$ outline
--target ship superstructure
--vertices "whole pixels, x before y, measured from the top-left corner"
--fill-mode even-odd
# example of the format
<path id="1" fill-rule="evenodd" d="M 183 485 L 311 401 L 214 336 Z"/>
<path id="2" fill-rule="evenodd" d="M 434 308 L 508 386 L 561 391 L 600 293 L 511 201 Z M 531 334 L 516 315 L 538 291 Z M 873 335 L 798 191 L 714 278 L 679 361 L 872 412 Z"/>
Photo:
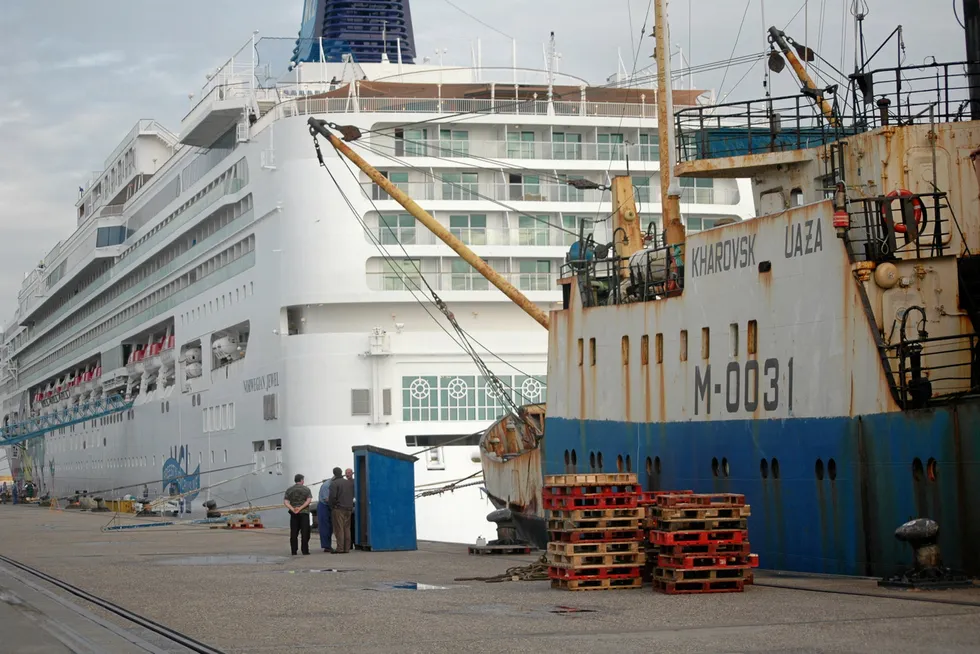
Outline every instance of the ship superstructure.
<path id="1" fill-rule="evenodd" d="M 221 507 L 278 498 L 296 471 L 313 483 L 351 460 L 351 446 L 367 443 L 401 451 L 423 452 L 415 476 L 424 493 L 479 475 L 478 432 L 503 412 L 501 401 L 418 291 L 423 274 L 483 349 L 496 354 L 494 370 L 519 402 L 542 401 L 546 387 L 546 334 L 436 240 L 375 185 L 328 152 L 325 163 L 336 184 L 325 178 L 311 147 L 306 118 L 323 114 L 365 131 L 363 155 L 543 308 L 562 302 L 555 284 L 567 250 L 585 224 L 607 217 L 609 179 L 630 169 L 645 209 L 657 213 L 658 138 L 652 91 L 591 87 L 576 78 L 514 68 L 503 75 L 482 69 L 356 60 L 301 62 L 287 70 L 292 39 L 252 39 L 211 77 L 174 133 L 152 120 L 139 120 L 83 189 L 77 204 L 77 228 L 27 275 L 4 337 L 2 358 L 3 440 L 18 481 L 33 481 L 42 493 L 183 497 L 191 503 L 213 498 Z M 485 530 L 486 503 L 477 487 L 468 486 L 418 503 L 419 537 L 470 541 Z M 685 188 L 685 207 L 705 225 L 750 217 L 753 205 L 746 180 L 698 181 Z M 684 91 L 677 104 L 695 105 L 699 94 Z M 568 179 L 589 180 L 592 188 L 570 186 Z"/>

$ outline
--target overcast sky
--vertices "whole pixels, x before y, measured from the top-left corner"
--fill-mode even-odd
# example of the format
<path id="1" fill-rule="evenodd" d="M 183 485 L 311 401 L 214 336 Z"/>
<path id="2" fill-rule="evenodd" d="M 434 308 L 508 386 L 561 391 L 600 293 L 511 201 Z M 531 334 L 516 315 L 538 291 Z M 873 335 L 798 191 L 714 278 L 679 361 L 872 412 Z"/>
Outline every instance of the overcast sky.
<path id="1" fill-rule="evenodd" d="M 0 322 L 10 319 L 24 273 L 74 230 L 76 193 L 139 118 L 155 118 L 175 132 L 189 105 L 188 94 L 201 88 L 208 68 L 213 70 L 259 30 L 261 36 L 296 37 L 300 24 L 303 0 L 169 0 L 159 3 L 124 0 L 4 0 L 0 20 L 0 283 Z M 481 37 L 484 65 L 510 65 L 510 37 L 518 39 L 519 65 L 542 67 L 542 44 L 554 30 L 561 55 L 560 70 L 600 83 L 616 71 L 619 48 L 628 70 L 649 66 L 653 39 L 641 37 L 650 0 L 414 0 L 412 7 L 418 58 L 446 48 L 446 64 L 469 64 L 472 41 Z M 852 28 L 848 27 L 847 50 L 841 57 L 841 21 L 852 0 L 810 0 L 803 12 L 801 0 L 691 0 L 671 0 L 672 41 L 695 66 L 764 51 L 764 22 L 784 27 L 796 15 L 787 31 L 799 41 L 808 43 L 834 65 L 853 68 Z M 949 0 L 866 0 L 871 9 L 865 32 L 871 50 L 901 21 L 906 27 L 907 63 L 920 63 L 929 54 L 946 61 L 964 59 L 965 46 Z M 745 76 L 746 65 L 700 73 L 694 79 L 697 88 L 713 88 L 733 100 L 760 95 L 763 69 L 760 63 Z M 775 89 L 791 93 L 794 85 L 786 70 Z M 880 67 L 895 66 L 894 47 L 881 54 Z"/>

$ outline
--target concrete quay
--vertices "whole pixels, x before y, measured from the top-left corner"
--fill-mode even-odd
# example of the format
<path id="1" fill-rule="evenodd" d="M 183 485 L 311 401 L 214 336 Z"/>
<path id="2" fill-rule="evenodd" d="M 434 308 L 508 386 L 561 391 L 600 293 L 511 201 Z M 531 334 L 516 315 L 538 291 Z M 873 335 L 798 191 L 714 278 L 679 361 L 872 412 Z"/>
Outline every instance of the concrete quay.
<path id="1" fill-rule="evenodd" d="M 0 505 L 0 553 L 225 652 L 536 652 L 797 652 L 975 652 L 980 642 L 980 589 L 926 592 L 880 591 L 872 580 L 778 576 L 761 572 L 745 593 L 669 596 L 644 589 L 576 592 L 553 590 L 546 581 L 489 583 L 453 580 L 458 577 L 490 576 L 536 560 L 538 556 L 470 556 L 463 545 L 422 542 L 414 552 L 353 552 L 344 556 L 321 553 L 315 532 L 310 556 L 289 557 L 288 534 L 278 529 L 230 530 L 194 525 L 103 531 L 107 524 L 138 524 L 147 520 L 102 513 L 59 511 L 34 507 Z M 0 600 L 0 628 L 6 652 L 91 651 L 56 633 L 58 624 L 96 644 L 105 637 L 104 652 L 153 651 L 183 652 L 127 621 L 18 571 L 19 582 L 0 563 L 0 598 L 14 596 L 31 605 L 30 611 Z M 81 620 L 68 602 L 91 615 Z M 25 581 L 44 588 L 24 588 Z"/>

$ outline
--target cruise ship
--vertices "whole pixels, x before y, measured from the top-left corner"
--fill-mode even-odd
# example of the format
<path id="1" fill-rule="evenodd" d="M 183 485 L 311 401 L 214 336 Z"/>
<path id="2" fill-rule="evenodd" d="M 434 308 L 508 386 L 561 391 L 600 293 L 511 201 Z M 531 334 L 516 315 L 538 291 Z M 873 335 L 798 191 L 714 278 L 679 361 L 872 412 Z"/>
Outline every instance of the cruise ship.
<path id="1" fill-rule="evenodd" d="M 355 149 L 546 311 L 562 305 L 556 279 L 567 252 L 583 229 L 606 238 L 611 177 L 631 172 L 643 216 L 655 231 L 660 212 L 655 91 L 624 83 L 595 85 L 555 69 L 554 45 L 547 69 L 483 68 L 478 52 L 468 66 L 438 65 L 416 55 L 408 1 L 361 2 L 354 14 L 331 0 L 306 0 L 299 40 L 253 36 L 209 78 L 174 132 L 151 118 L 136 121 L 81 190 L 75 208 L 77 228 L 28 271 L 3 333 L 0 367 L 4 447 L 17 483 L 33 482 L 40 494 L 183 498 L 193 514 L 209 499 L 221 507 L 276 504 L 297 472 L 311 485 L 352 462 L 351 446 L 369 444 L 416 455 L 418 538 L 466 543 L 493 533 L 485 515 L 493 508 L 481 488 L 479 434 L 506 410 L 504 401 L 433 302 L 432 291 L 445 302 L 484 362 L 518 405 L 545 401 L 548 334 L 329 147 L 317 153 L 306 122 L 310 115 L 357 127 L 363 134 Z M 748 218 L 755 212 L 748 179 L 696 179 L 682 191 L 689 232 Z M 675 106 L 695 106 L 705 94 L 687 89 L 673 93 Z M 270 512 L 267 524 L 285 520 L 284 512 Z"/>

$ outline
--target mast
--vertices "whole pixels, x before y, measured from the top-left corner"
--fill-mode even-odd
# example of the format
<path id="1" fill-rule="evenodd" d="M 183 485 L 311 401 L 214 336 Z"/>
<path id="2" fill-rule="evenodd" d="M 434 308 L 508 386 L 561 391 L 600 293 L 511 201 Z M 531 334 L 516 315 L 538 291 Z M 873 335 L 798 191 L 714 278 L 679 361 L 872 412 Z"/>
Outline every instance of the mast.
<path id="1" fill-rule="evenodd" d="M 420 222 L 509 298 L 538 323 L 547 330 L 549 325 L 548 315 L 457 238 L 445 227 L 424 210 L 410 197 L 354 152 L 343 142 L 327 130 L 327 122 L 311 117 L 307 120 L 311 131 L 324 136 L 336 150 L 369 176 L 372 180 Z M 345 128 L 358 136 L 356 128 Z M 355 139 L 345 133 L 345 138 Z"/>
<path id="2" fill-rule="evenodd" d="M 654 6 L 657 73 L 657 100 L 662 216 L 665 244 L 683 247 L 686 238 L 684 225 L 681 221 L 679 204 L 680 194 L 674 170 L 675 157 L 674 144 L 674 129 L 672 105 L 672 88 L 670 76 L 669 47 L 669 30 L 666 6 L 668 0 L 655 0 Z"/>

